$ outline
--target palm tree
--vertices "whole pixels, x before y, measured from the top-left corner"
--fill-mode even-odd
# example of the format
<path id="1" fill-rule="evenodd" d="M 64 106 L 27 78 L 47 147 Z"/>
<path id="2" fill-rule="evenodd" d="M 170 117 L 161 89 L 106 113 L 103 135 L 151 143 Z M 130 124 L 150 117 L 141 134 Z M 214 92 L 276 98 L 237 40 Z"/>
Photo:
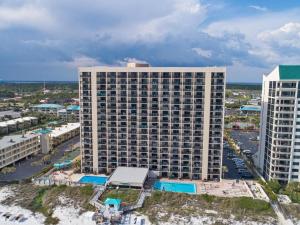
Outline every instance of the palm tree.
<path id="1" fill-rule="evenodd" d="M 224 178 L 225 173 L 229 172 L 228 171 L 228 167 L 226 166 L 222 166 L 222 178 Z"/>

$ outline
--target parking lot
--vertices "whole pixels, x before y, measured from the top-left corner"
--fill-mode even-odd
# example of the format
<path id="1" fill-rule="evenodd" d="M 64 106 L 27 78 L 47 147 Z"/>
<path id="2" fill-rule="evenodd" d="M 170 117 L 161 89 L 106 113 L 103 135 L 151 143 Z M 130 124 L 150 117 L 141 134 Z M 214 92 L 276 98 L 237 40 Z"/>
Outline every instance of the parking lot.
<path id="1" fill-rule="evenodd" d="M 245 163 L 240 157 L 236 155 L 232 149 L 225 144 L 223 151 L 223 166 L 226 166 L 228 170 L 229 171 L 224 173 L 224 178 L 227 179 L 245 179 L 245 180 L 249 179 L 253 179 L 250 172 L 245 165 Z M 239 158 L 240 159 L 235 159 L 235 158 Z M 240 168 L 240 172 L 239 170 Z"/>
<path id="2" fill-rule="evenodd" d="M 260 134 L 256 131 L 248 131 L 232 130 L 231 133 L 232 138 L 234 139 L 236 143 L 240 146 L 241 150 L 251 150 L 252 154 L 256 153 L 258 150 L 258 145 L 257 136 Z"/>

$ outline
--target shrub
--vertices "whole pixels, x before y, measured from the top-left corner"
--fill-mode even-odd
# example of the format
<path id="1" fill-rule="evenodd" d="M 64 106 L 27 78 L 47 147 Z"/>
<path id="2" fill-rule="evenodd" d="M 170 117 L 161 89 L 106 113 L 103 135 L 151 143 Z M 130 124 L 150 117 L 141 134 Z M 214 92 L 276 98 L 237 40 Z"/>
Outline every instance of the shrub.
<path id="1" fill-rule="evenodd" d="M 1 171 L 2 174 L 6 174 L 15 172 L 16 170 L 16 168 L 12 166 L 8 167 L 4 167 Z"/>
<path id="2" fill-rule="evenodd" d="M 267 183 L 260 179 L 259 182 L 262 186 L 262 187 L 272 202 L 273 201 L 277 201 L 277 195 L 276 195 L 268 184 L 269 183 Z"/>
<path id="3" fill-rule="evenodd" d="M 300 203 L 300 182 L 290 182 L 285 188 L 284 193 L 289 196 L 292 201 L 296 203 Z"/>
<path id="4" fill-rule="evenodd" d="M 275 179 L 268 181 L 267 183 L 270 188 L 271 188 L 274 193 L 278 194 L 281 188 L 282 188 L 279 182 L 277 181 L 279 180 L 273 180 Z"/>

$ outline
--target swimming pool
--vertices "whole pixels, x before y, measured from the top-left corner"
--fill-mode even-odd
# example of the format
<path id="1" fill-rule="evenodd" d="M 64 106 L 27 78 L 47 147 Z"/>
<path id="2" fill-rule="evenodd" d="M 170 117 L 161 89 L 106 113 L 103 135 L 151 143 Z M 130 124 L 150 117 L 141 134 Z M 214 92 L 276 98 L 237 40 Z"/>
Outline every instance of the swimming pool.
<path id="1" fill-rule="evenodd" d="M 107 177 L 93 176 L 83 176 L 79 181 L 79 183 L 93 184 L 98 185 L 104 185 L 106 182 L 108 178 Z"/>
<path id="2" fill-rule="evenodd" d="M 185 193 L 192 194 L 196 194 L 196 184 L 192 183 L 184 183 L 172 182 L 156 181 L 153 186 L 154 188 L 155 189 L 163 191 L 172 192 Z"/>

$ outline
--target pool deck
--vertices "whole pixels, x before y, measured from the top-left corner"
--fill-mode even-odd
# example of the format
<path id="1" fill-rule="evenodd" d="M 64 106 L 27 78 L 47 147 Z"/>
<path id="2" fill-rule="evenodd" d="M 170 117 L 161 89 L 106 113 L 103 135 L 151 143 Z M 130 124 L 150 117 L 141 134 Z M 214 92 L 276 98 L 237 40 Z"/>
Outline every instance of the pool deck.
<path id="1" fill-rule="evenodd" d="M 49 175 L 55 180 L 58 181 L 66 181 L 75 182 L 79 182 L 79 181 L 82 177 L 87 176 L 103 177 L 107 177 L 107 175 L 101 174 L 94 175 L 94 174 L 77 173 L 73 173 L 73 170 L 58 170 L 51 173 L 53 174 Z"/>
<path id="2" fill-rule="evenodd" d="M 197 194 L 206 194 L 218 196 L 223 197 L 243 197 L 241 196 L 249 197 L 253 197 L 253 195 L 251 191 L 247 185 L 245 181 L 239 181 L 237 184 L 236 180 L 223 180 L 219 182 L 209 181 L 210 182 L 205 182 L 198 180 L 181 179 L 181 180 L 163 178 L 159 180 L 162 181 L 170 182 L 185 183 L 192 183 L 196 184 L 197 190 Z"/>
<path id="3" fill-rule="evenodd" d="M 224 197 L 243 197 L 241 196 L 250 197 L 254 197 L 253 192 L 247 184 L 245 181 L 241 180 L 237 183 L 236 180 L 230 180 L 224 179 L 219 182 L 211 181 L 205 182 L 200 180 L 180 179 L 171 179 L 163 178 L 159 181 L 170 182 L 196 184 L 196 194 L 206 194 Z M 108 177 L 104 174 L 96 174 L 98 175 L 90 174 L 78 173 L 74 174 L 72 170 L 67 170 L 63 171 L 56 171 L 51 174 L 52 178 L 56 181 L 63 181 L 78 182 L 83 176 L 87 176 Z"/>

